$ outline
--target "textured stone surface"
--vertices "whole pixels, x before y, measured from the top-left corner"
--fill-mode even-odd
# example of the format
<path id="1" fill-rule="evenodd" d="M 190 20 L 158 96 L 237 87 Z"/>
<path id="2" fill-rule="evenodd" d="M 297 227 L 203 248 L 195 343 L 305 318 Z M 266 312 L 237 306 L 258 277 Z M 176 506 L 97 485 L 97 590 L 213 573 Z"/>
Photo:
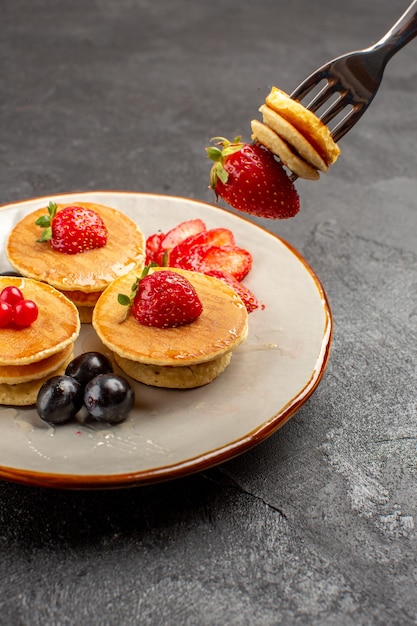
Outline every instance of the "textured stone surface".
<path id="1" fill-rule="evenodd" d="M 0 482 L 0 624 L 26 625 L 87 624 L 284 625 L 351 626 L 387 624 L 405 626 L 417 623 L 416 477 L 417 179 L 416 135 L 417 42 L 412 42 L 390 62 L 376 100 L 358 126 L 343 141 L 341 159 L 318 183 L 298 182 L 303 211 L 290 222 L 262 223 L 300 250 L 323 281 L 331 303 L 336 328 L 328 370 L 316 392 L 285 427 L 249 453 L 203 474 L 152 487 L 99 493 L 58 492 Z M 120 189 L 181 195 L 212 202 L 204 147 L 212 135 L 250 135 L 249 123 L 273 83 L 289 91 L 314 68 L 333 56 L 368 45 L 384 33 L 407 5 L 383 0 L 364 2 L 248 0 L 103 0 L 85 1 L 18 0 L 3 2 L 0 44 L 0 202 L 75 190 Z"/>

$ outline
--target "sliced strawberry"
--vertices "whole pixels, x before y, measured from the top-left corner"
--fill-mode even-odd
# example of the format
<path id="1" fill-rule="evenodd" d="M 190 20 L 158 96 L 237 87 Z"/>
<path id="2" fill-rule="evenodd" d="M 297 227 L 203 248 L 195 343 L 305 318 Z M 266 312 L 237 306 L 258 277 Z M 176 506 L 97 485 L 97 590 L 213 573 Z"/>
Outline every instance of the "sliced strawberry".
<path id="1" fill-rule="evenodd" d="M 208 248 L 214 245 L 219 246 L 230 245 L 234 245 L 235 242 L 233 233 L 229 229 L 223 228 L 214 228 L 189 237 L 172 249 L 169 255 L 169 266 L 185 269 L 196 270 L 198 271 L 200 263 Z"/>
<path id="2" fill-rule="evenodd" d="M 159 252 L 162 240 L 166 237 L 164 233 L 155 233 L 149 236 L 146 241 L 146 260 L 145 264 L 148 265 L 152 262 L 158 262 L 157 260 L 159 257 Z"/>
<path id="3" fill-rule="evenodd" d="M 206 274 L 222 280 L 232 288 L 234 289 L 244 303 L 248 313 L 250 313 L 260 307 L 261 305 L 259 301 L 246 285 L 237 280 L 230 273 L 223 272 L 216 270 L 211 270 L 213 271 L 206 272 Z"/>
<path id="4" fill-rule="evenodd" d="M 231 274 L 239 281 L 243 280 L 250 270 L 252 266 L 252 256 L 250 252 L 243 248 L 236 246 L 211 246 L 206 251 L 199 265 L 199 271 L 206 273 L 210 271 L 215 270 Z"/>
<path id="5" fill-rule="evenodd" d="M 199 218 L 186 221 L 179 224 L 169 231 L 167 233 L 161 242 L 160 248 L 160 252 L 169 251 L 189 237 L 197 234 L 206 230 L 206 224 Z"/>

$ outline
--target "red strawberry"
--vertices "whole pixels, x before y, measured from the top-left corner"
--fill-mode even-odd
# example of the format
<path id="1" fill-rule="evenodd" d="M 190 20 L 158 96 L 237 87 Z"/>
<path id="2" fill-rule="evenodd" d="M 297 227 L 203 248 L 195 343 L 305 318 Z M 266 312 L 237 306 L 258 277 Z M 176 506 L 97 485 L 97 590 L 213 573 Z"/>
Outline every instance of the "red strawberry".
<path id="1" fill-rule="evenodd" d="M 245 249 L 235 246 L 211 246 L 206 251 L 199 264 L 199 272 L 206 273 L 212 270 L 216 270 L 228 273 L 234 276 L 236 280 L 241 281 L 248 273 L 252 266 L 252 255 Z"/>
<path id="2" fill-rule="evenodd" d="M 152 262 L 158 262 L 157 260 L 159 257 L 159 252 L 162 240 L 164 239 L 165 235 L 164 233 L 155 233 L 147 238 L 146 243 L 146 265 L 148 265 Z"/>
<path id="3" fill-rule="evenodd" d="M 215 191 L 216 197 L 220 196 L 224 201 L 237 210 L 271 219 L 291 218 L 299 211 L 300 203 L 298 194 L 291 180 L 279 161 L 275 159 L 272 153 L 259 145 L 243 143 L 238 136 L 231 142 L 223 138 L 213 138 L 217 145 L 206 148 L 207 156 L 215 162 L 210 172 L 210 186 Z"/>
<path id="4" fill-rule="evenodd" d="M 133 287 L 133 298 L 119 294 L 118 300 L 120 304 L 132 305 L 132 313 L 136 320 L 142 324 L 148 326 L 162 328 L 169 328 L 191 323 L 199 317 L 203 309 L 202 304 L 194 287 L 185 277 L 176 272 L 168 270 L 163 270 L 148 274 L 149 267 L 145 267 L 142 276 Z"/>
<path id="5" fill-rule="evenodd" d="M 219 246 L 230 245 L 234 245 L 235 242 L 233 233 L 229 230 L 225 228 L 214 228 L 189 237 L 173 248 L 169 254 L 169 266 L 198 271 L 200 263 L 208 248 L 214 245 Z"/>
<path id="6" fill-rule="evenodd" d="M 234 289 L 244 303 L 248 313 L 250 313 L 261 306 L 260 303 L 254 294 L 250 291 L 248 287 L 234 278 L 231 274 L 224 272 L 216 270 L 206 272 L 206 274 L 222 280 L 232 288 Z"/>
<path id="7" fill-rule="evenodd" d="M 193 235 L 197 234 L 206 230 L 206 224 L 199 218 L 191 220 L 185 221 L 179 224 L 169 231 L 161 241 L 159 254 L 162 256 L 165 252 L 169 252 L 177 245 L 189 237 Z"/>
<path id="8" fill-rule="evenodd" d="M 69 206 L 57 211 L 57 205 L 51 201 L 48 206 L 48 215 L 44 215 L 37 219 L 35 223 L 45 229 L 42 233 L 38 241 L 42 242 L 46 241 L 50 241 L 51 246 L 57 251 L 72 255 L 92 249 L 103 247 L 107 241 L 107 230 L 99 214 L 93 210 L 78 206 Z"/>

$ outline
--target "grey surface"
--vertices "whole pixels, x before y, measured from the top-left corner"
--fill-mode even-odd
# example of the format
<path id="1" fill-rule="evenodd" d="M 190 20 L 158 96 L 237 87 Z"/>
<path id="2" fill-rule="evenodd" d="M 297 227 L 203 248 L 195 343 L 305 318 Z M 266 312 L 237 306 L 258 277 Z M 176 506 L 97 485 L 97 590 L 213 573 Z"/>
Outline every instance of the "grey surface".
<path id="1" fill-rule="evenodd" d="M 288 222 L 259 222 L 293 244 L 309 261 L 325 285 L 335 318 L 334 342 L 327 373 L 314 395 L 287 425 L 249 453 L 201 475 L 151 487 L 109 492 L 64 492 L 0 482 L 0 621 L 1 625 L 122 624 L 247 625 L 408 625 L 417 623 L 416 494 L 417 150 L 417 39 L 391 60 L 376 100 L 359 125 L 341 143 L 343 156 L 320 182 L 298 182 L 303 210 Z M 116 189 L 174 194 L 212 202 L 204 147 L 212 135 L 251 137 L 249 123 L 273 83 L 289 91 L 319 64 L 339 54 L 369 45 L 382 35 L 406 6 L 406 2 L 351 0 L 350 4 L 323 0 L 90 0 L 2 0 L 0 38 L 0 202 L 75 190 Z"/>

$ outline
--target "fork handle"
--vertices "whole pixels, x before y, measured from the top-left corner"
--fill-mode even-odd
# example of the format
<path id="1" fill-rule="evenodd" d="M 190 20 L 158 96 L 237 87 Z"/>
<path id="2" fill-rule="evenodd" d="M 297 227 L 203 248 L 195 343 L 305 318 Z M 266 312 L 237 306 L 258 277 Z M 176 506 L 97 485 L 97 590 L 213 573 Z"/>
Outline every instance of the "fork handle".
<path id="1" fill-rule="evenodd" d="M 387 61 L 398 51 L 417 35 L 417 0 L 414 0 L 403 14 L 384 36 L 372 46 L 372 50 L 384 48 Z"/>

